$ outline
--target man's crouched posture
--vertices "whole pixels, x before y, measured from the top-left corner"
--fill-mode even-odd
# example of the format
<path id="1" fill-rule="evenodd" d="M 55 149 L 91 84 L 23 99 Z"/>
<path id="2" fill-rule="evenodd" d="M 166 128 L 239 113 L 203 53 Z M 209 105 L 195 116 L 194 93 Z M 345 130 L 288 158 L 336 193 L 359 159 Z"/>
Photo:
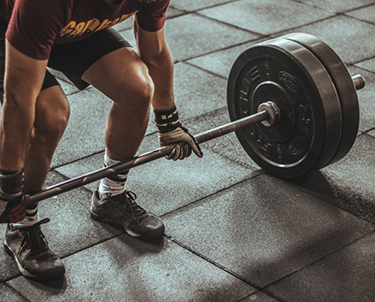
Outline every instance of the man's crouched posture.
<path id="1" fill-rule="evenodd" d="M 105 134 L 106 150 L 104 160 L 105 166 L 128 160 L 136 154 L 147 128 L 150 106 L 154 109 L 160 145 L 179 143 L 168 157 L 174 160 L 187 158 L 193 151 L 200 158 L 202 154 L 198 145 L 179 120 L 173 94 L 173 61 L 164 36 L 164 24 L 169 0 L 103 0 L 99 1 L 81 0 L 0 0 L 0 70 L 3 92 L 3 106 L 0 129 L 0 222 L 8 222 L 4 244 L 7 251 L 14 257 L 19 269 L 24 276 L 40 280 L 59 277 L 66 272 L 62 261 L 50 250 L 40 226 L 50 220 L 38 217 L 38 204 L 25 200 L 25 194 L 31 194 L 42 190 L 51 163 L 52 157 L 67 125 L 70 112 L 67 98 L 53 75 L 47 71 L 47 67 L 63 72 L 81 90 L 90 84 L 114 101 L 109 113 Z M 102 179 L 92 198 L 90 210 L 92 218 L 99 221 L 115 223 L 123 227 L 129 235 L 146 239 L 156 239 L 164 233 L 164 225 L 160 218 L 144 209 L 136 203 L 136 195 L 124 189 L 128 171 Z M 134 30 L 137 46 L 136 52 L 123 37 L 110 27 L 134 15 Z"/>

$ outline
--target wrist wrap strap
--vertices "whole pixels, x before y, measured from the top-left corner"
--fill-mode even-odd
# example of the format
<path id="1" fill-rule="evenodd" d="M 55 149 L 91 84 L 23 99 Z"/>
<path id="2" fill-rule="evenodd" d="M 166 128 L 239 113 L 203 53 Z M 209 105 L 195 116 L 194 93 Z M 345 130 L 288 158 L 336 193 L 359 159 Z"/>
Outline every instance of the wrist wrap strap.
<path id="1" fill-rule="evenodd" d="M 182 126 L 182 123 L 180 122 L 178 112 L 176 106 L 163 110 L 158 110 L 154 109 L 154 113 L 156 126 L 157 126 L 160 133 L 164 133 L 172 131 L 176 129 L 177 128 Z"/>
<path id="2" fill-rule="evenodd" d="M 22 169 L 18 171 L 13 172 L 0 169 L 0 199 L 10 200 L 22 194 L 24 183 L 24 170 Z"/>

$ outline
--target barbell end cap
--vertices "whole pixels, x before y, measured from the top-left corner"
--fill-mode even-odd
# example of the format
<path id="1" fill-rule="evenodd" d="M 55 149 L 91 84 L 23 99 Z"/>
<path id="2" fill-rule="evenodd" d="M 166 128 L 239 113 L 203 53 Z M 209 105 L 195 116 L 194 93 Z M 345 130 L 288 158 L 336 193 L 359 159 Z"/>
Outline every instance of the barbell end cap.
<path id="1" fill-rule="evenodd" d="M 258 110 L 258 112 L 260 112 L 264 110 L 268 113 L 269 117 L 269 118 L 261 122 L 264 126 L 269 127 L 280 121 L 281 117 L 281 113 L 280 109 L 277 105 L 277 104 L 271 101 L 267 101 L 259 105 Z"/>
<path id="2" fill-rule="evenodd" d="M 365 80 L 363 76 L 360 75 L 356 75 L 352 77 L 353 82 L 356 89 L 356 90 L 360 90 L 360 89 L 364 88 L 365 84 Z"/>

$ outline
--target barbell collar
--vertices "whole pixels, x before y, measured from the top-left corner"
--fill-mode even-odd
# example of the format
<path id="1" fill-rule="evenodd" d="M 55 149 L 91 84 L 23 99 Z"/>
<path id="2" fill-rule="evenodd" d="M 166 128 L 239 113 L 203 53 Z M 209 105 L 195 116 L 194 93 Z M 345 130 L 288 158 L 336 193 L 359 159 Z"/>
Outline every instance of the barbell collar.
<path id="1" fill-rule="evenodd" d="M 261 122 L 264 126 L 269 127 L 280 121 L 281 117 L 281 113 L 280 109 L 275 103 L 271 101 L 267 101 L 259 105 L 258 110 L 256 111 L 260 112 L 264 110 L 265 110 L 268 112 L 269 116 L 269 118 L 265 120 L 261 121 Z"/>
<path id="2" fill-rule="evenodd" d="M 34 203 L 63 193 L 88 184 L 109 176 L 141 165 L 166 156 L 170 154 L 175 147 L 177 145 L 175 144 L 158 148 L 154 150 L 133 158 L 128 161 L 106 167 L 53 185 L 40 192 L 28 196 L 29 200 Z M 194 136 L 198 143 L 202 143 L 210 140 L 238 130 L 239 129 L 269 119 L 269 114 L 267 110 L 263 110 L 263 111 L 212 129 Z"/>

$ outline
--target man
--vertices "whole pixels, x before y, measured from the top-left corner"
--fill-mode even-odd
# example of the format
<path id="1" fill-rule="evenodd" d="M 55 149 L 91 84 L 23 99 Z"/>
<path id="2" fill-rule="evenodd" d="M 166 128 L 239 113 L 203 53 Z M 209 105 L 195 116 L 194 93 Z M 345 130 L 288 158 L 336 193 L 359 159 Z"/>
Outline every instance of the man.
<path id="1" fill-rule="evenodd" d="M 65 270 L 63 263 L 49 248 L 40 227 L 47 219 L 40 220 L 38 216 L 38 205 L 30 203 L 24 196 L 42 190 L 54 151 L 66 127 L 69 117 L 69 105 L 67 99 L 55 78 L 46 70 L 47 66 L 62 72 L 80 89 L 92 85 L 114 101 L 109 114 L 105 134 L 106 151 L 104 161 L 106 166 L 130 159 L 134 156 L 144 136 L 147 127 L 150 108 L 152 104 L 159 133 L 160 145 L 179 143 L 168 157 L 174 160 L 187 158 L 193 150 L 200 158 L 202 154 L 198 145 L 179 120 L 173 97 L 173 61 L 164 37 L 164 23 L 169 0 L 38 0 L 0 0 L 1 32 L 1 60 L 4 73 L 4 95 L 0 131 L 0 221 L 9 223 L 5 234 L 4 247 L 14 258 L 23 276 L 41 280 L 58 277 L 64 274 Z M 135 194 L 124 189 L 128 171 L 102 180 L 93 195 L 90 211 L 91 217 L 99 221 L 115 223 L 123 227 L 129 235 L 146 239 L 156 239 L 164 233 L 164 224 L 158 217 L 144 209 L 135 202 Z M 116 32 L 109 27 L 133 16 L 138 53 Z"/>

